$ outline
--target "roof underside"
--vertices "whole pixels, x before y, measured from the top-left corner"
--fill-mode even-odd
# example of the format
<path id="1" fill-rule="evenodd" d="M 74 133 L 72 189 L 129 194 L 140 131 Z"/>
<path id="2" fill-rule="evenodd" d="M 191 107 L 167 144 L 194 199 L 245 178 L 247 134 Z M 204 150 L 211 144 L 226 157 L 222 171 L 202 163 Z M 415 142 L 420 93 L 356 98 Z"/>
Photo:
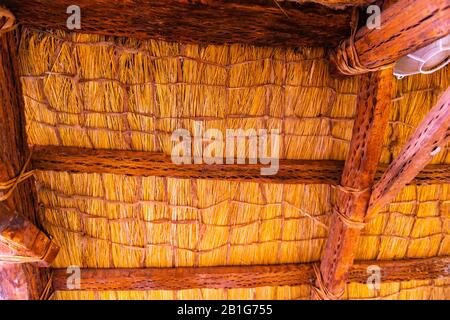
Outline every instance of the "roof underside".
<path id="1" fill-rule="evenodd" d="M 171 132 L 181 127 L 193 131 L 193 121 L 202 121 L 205 128 L 231 129 L 244 128 L 280 129 L 282 159 L 322 159 L 345 160 L 351 138 L 359 78 L 333 79 L 329 74 L 325 48 L 279 49 L 241 45 L 204 46 L 58 32 L 47 32 L 25 29 L 22 34 L 20 53 L 22 87 L 25 103 L 29 145 L 54 145 L 104 149 L 118 149 L 163 152 L 169 156 L 172 148 Z M 96 268 L 117 268 L 246 265 L 292 263 L 319 261 L 327 237 L 335 191 L 330 185 L 291 185 L 150 177 L 133 177 L 109 174 L 81 174 L 38 171 L 37 180 L 41 223 L 61 246 L 61 251 L 54 263 L 55 267 L 77 266 Z M 418 258 L 450 255 L 450 185 L 409 186 L 363 230 L 355 257 L 360 260 Z M 430 75 L 414 76 L 395 82 L 389 125 L 383 144 L 382 164 L 391 162 L 414 129 L 437 100 L 438 95 L 450 85 L 449 67 Z M 249 289 L 199 289 L 178 291 L 118 292 L 55 292 L 56 299 L 102 298 L 247 299 L 298 299 L 310 297 L 310 286 L 295 287 L 268 287 Z M 450 279 L 445 279 L 382 284 L 380 292 L 370 292 L 365 285 L 351 284 L 347 286 L 345 298 L 448 298 L 450 294 Z M 432 163 L 450 163 L 449 146 L 434 158 Z"/>

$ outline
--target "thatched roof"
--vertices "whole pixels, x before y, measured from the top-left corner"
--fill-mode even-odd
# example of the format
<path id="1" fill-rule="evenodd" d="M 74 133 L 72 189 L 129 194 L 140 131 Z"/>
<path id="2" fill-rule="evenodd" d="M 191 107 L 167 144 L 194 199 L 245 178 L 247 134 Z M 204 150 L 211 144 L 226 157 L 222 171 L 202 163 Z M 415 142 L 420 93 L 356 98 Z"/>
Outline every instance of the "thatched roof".
<path id="1" fill-rule="evenodd" d="M 280 128 L 282 159 L 315 159 L 346 160 L 356 108 L 358 77 L 334 79 L 330 75 L 325 49 L 319 48 L 280 49 L 242 45 L 204 46 L 151 40 L 147 41 L 54 31 L 46 32 L 28 29 L 23 32 L 20 47 L 20 73 L 25 106 L 28 139 L 29 145 L 53 145 L 105 149 L 156 151 L 170 155 L 172 145 L 169 135 L 177 128 L 193 129 L 193 121 L 202 121 L 205 128 Z M 133 177 L 122 175 L 39 171 L 36 176 L 40 207 L 39 222 L 62 248 L 53 265 L 57 269 L 73 265 L 94 268 L 118 268 L 247 265 L 314 262 L 320 260 L 327 237 L 336 191 L 331 185 L 292 185 L 154 177 Z M 411 186 L 406 187 L 362 232 L 355 256 L 356 260 L 390 260 L 450 255 L 450 185 Z M 450 82 L 448 66 L 435 74 L 414 76 L 395 82 L 389 126 L 385 136 L 381 163 L 390 163 L 398 154 L 402 146 Z M 264 287 L 245 289 L 198 289 L 175 291 L 55 292 L 54 299 L 276 299 L 309 299 L 311 286 L 305 285 L 296 287 Z M 344 298 L 440 299 L 450 297 L 450 278 L 434 280 L 383 283 L 379 292 L 370 292 L 366 284 L 348 284 Z M 437 164 L 450 164 L 449 146 L 432 160 Z"/>

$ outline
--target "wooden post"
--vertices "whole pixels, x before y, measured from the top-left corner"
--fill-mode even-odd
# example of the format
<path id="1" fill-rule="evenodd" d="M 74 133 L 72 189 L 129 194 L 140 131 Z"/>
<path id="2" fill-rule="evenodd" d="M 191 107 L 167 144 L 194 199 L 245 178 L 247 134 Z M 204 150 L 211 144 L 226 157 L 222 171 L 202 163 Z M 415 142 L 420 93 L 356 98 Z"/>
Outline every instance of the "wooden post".
<path id="1" fill-rule="evenodd" d="M 354 125 L 352 138 L 341 181 L 342 189 L 338 190 L 329 235 L 323 255 L 320 267 L 320 271 L 323 281 L 316 281 L 316 286 L 319 290 L 323 286 L 330 294 L 328 298 L 339 297 L 343 292 L 349 271 L 353 263 L 357 240 L 360 234 L 360 229 L 345 222 L 347 221 L 363 222 L 368 205 L 372 187 L 382 149 L 382 143 L 386 127 L 388 123 L 389 109 L 393 77 L 390 69 L 362 76 L 357 101 L 357 114 Z M 313 298 L 321 298 L 319 294 L 314 294 Z"/>
<path id="2" fill-rule="evenodd" d="M 25 122 L 23 102 L 16 71 L 17 47 L 15 32 L 0 34 L 0 141 L 1 145 L 0 152 L 0 181 L 5 182 L 18 176 L 26 162 L 29 154 L 27 146 L 24 126 Z M 46 263 L 50 263 L 57 253 L 57 249 L 53 244 L 49 243 L 49 239 L 32 224 L 36 218 L 36 194 L 34 185 L 30 179 L 20 183 L 9 198 L 1 203 L 0 216 L 0 237 L 3 243 L 2 248 L 5 249 L 6 243 L 10 249 L 9 253 L 14 252 L 28 256 L 43 257 Z M 0 263 L 0 287 L 4 287 L 1 293 L 3 299 L 38 299 L 48 282 L 49 273 L 35 265 L 28 265 L 24 264 L 16 265 Z M 49 255 L 44 254 L 43 250 L 48 250 Z M 14 284 L 19 285 L 15 290 Z"/>

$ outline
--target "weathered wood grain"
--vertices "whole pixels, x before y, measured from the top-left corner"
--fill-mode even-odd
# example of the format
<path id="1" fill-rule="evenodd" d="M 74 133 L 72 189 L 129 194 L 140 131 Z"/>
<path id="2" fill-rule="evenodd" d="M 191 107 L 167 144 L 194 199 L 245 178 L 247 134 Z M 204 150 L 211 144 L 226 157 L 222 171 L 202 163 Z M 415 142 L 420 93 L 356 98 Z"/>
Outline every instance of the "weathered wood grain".
<path id="1" fill-rule="evenodd" d="M 172 162 L 170 157 L 160 153 L 114 150 L 99 150 L 52 146 L 35 146 L 32 159 L 33 169 L 87 173 L 108 173 L 138 176 L 156 176 L 182 178 L 209 179 L 278 183 L 296 183 L 337 184 L 342 171 L 342 162 L 336 161 L 310 161 L 280 160 L 280 167 L 278 173 L 274 175 L 261 175 L 261 169 L 268 165 L 254 164 L 194 164 L 190 165 L 186 164 L 178 165 Z"/>
<path id="2" fill-rule="evenodd" d="M 338 185 L 341 178 L 344 166 L 344 161 L 318 160 L 280 160 L 280 167 L 278 173 L 272 176 L 261 176 L 260 170 L 263 165 L 252 165 L 248 164 L 238 165 L 175 165 L 169 157 L 159 153 L 119 150 L 99 150 L 71 147 L 49 146 L 35 146 L 32 158 L 32 165 L 34 169 L 46 171 L 53 171 L 79 173 L 95 173 L 100 174 L 104 173 L 134 176 L 150 176 L 173 177 L 195 179 L 211 179 L 235 181 L 254 181 L 268 183 L 305 184 L 323 184 Z M 441 184 L 450 183 L 450 165 L 428 165 L 409 183 L 418 185 Z M 380 178 L 388 166 L 380 163 L 377 168 L 376 180 Z"/>
<path id="3" fill-rule="evenodd" d="M 319 46 L 334 47 L 342 40 L 349 36 L 350 9 L 336 10 L 313 3 L 281 2 L 277 4 L 272 0 L 201 0 L 186 1 L 182 0 L 153 0 L 149 1 L 135 0 L 64 0 L 6 0 L 4 4 L 16 15 L 17 21 L 23 25 L 41 28 L 54 28 L 69 31 L 66 26 L 66 21 L 69 16 L 66 11 L 69 6 L 76 4 L 81 8 L 81 30 L 72 30 L 78 32 L 131 37 L 142 39 L 158 39 L 177 42 L 215 44 L 241 43 L 264 46 L 290 47 L 309 46 Z"/>
<path id="4" fill-rule="evenodd" d="M 0 261 L 4 260 L 4 256 L 8 256 L 10 261 L 14 261 L 14 256 L 16 256 L 19 263 L 25 259 L 36 262 L 41 266 L 49 267 L 59 251 L 59 248 L 48 236 L 22 215 L 15 211 L 13 211 L 4 204 L 0 202 L 0 242 L 11 250 L 8 254 L 0 254 Z"/>
<path id="5" fill-rule="evenodd" d="M 0 156 L 0 181 L 7 181 L 17 176 L 25 163 L 29 153 L 26 142 L 25 129 L 25 120 L 22 96 L 17 75 L 17 43 L 16 38 L 17 32 L 0 33 Z M 8 299 L 34 299 L 39 298 L 41 292 L 46 285 L 46 279 L 49 275 L 48 271 L 41 269 L 34 265 L 27 265 L 23 264 L 13 267 L 1 264 L 0 269 L 0 285 L 2 297 Z M 36 194 L 33 181 L 28 180 L 19 184 L 10 198 L 2 203 L 2 221 L 8 222 L 0 227 L 3 231 L 8 230 L 13 231 L 16 226 L 8 224 L 17 215 L 10 216 L 10 212 L 19 212 L 21 221 L 18 225 L 23 225 L 28 220 L 28 226 L 36 221 Z M 8 231 L 6 238 L 14 242 L 14 233 Z M 16 290 L 11 285 L 15 283 L 20 284 L 27 283 Z M 13 239 L 9 239 L 12 234 Z M 27 242 L 26 246 L 31 244 Z"/>
<path id="6" fill-rule="evenodd" d="M 314 280 L 314 273 L 312 264 L 292 264 L 288 265 L 254 266 L 214 267 L 149 268 L 113 269 L 80 269 L 80 290 L 93 291 L 140 290 L 176 290 L 208 288 L 213 289 L 240 288 L 250 288 L 268 286 L 289 286 L 310 285 Z M 365 283 L 371 274 L 368 270 L 368 266 L 376 266 L 380 268 L 381 282 L 392 282 L 434 279 L 450 276 L 450 270 L 448 266 L 450 262 L 450 257 L 438 257 L 434 258 L 409 260 L 385 261 L 365 261 L 357 262 L 352 267 L 349 273 L 348 282 Z M 73 287 L 67 285 L 68 279 L 72 274 L 65 269 L 54 269 L 53 286 L 55 290 L 68 291 Z"/>
<path id="7" fill-rule="evenodd" d="M 368 215 L 372 215 L 394 198 L 403 187 L 416 177 L 417 174 L 431 161 L 434 156 L 450 142 L 450 88 L 446 88 L 448 89 L 441 95 L 436 104 L 425 117 L 404 146 L 395 160 L 390 165 L 380 180 L 375 186 L 370 199 L 370 203 L 368 211 Z"/>
<path id="8" fill-rule="evenodd" d="M 13 264 L 0 262 L 0 300 L 30 300 L 28 299 L 36 300 L 43 298 L 42 293 L 46 286 L 49 280 L 48 268 L 39 268 L 32 264 Z"/>
<path id="9" fill-rule="evenodd" d="M 357 111 L 349 153 L 345 163 L 341 184 L 345 188 L 351 188 L 361 191 L 357 193 L 338 191 L 336 202 L 336 210 L 352 221 L 363 222 L 369 202 L 370 195 L 382 149 L 382 142 L 388 122 L 389 109 L 393 80 L 393 76 L 389 70 L 363 75 L 361 81 L 357 99 Z M 328 238 L 322 258 L 320 269 L 323 279 L 323 285 L 335 296 L 342 294 L 353 261 L 360 229 L 349 226 L 334 212 Z"/>
<path id="10" fill-rule="evenodd" d="M 371 29 L 364 25 L 358 31 L 355 37 L 355 48 L 359 58 L 360 63 L 367 68 L 375 68 L 390 64 L 402 57 L 443 37 L 450 33 L 450 5 L 448 0 L 429 0 L 425 1 L 409 0 L 400 0 L 389 5 L 381 13 L 381 22 L 380 29 L 373 28 Z M 340 48 L 331 56 L 331 60 L 334 64 L 337 55 L 341 55 L 342 48 Z M 347 41 L 346 51 L 350 52 Z"/>

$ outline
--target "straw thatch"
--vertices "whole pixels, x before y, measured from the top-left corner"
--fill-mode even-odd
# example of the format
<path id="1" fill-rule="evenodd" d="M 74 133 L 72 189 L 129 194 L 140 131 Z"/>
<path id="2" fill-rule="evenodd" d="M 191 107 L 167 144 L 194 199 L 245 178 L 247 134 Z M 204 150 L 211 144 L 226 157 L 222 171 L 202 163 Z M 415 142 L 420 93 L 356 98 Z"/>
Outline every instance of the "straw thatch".
<path id="1" fill-rule="evenodd" d="M 281 135 L 281 157 L 288 159 L 346 159 L 351 136 L 358 84 L 357 77 L 339 80 L 330 77 L 325 50 L 319 48 L 279 49 L 242 46 L 202 46 L 65 33 L 24 30 L 21 41 L 21 76 L 27 121 L 28 140 L 31 145 L 55 145 L 94 148 L 159 151 L 171 155 L 171 131 L 180 127 L 193 131 L 193 120 L 203 121 L 205 128 L 278 128 Z M 43 226 L 62 247 L 54 264 L 55 268 L 75 265 L 94 268 L 247 265 L 312 262 L 319 260 L 327 237 L 335 190 L 326 185 L 283 185 L 148 177 L 144 178 L 105 174 L 75 174 L 39 171 L 36 178 L 41 206 L 40 219 Z M 365 228 L 359 242 L 356 260 L 415 258 L 450 255 L 450 185 L 409 186 Z M 397 155 L 404 142 L 449 83 L 449 67 L 429 76 L 415 76 L 396 82 L 389 127 L 386 133 L 381 163 L 389 163 Z M 202 289 L 177 291 L 119 292 L 56 292 L 56 299 L 238 299 L 300 299 L 310 297 L 310 286 L 295 287 L 268 287 L 249 289 Z M 366 285 L 348 284 L 345 298 L 450 298 L 450 279 L 383 284 L 379 292 L 369 292 Z M 450 163 L 449 147 L 434 158 L 434 163 Z"/>
<path id="2" fill-rule="evenodd" d="M 171 152 L 170 134 L 179 127 L 192 130 L 193 120 L 203 120 L 205 129 L 212 127 L 220 129 L 231 128 L 278 128 L 283 136 L 281 152 L 282 158 L 344 159 L 348 149 L 355 106 L 357 80 L 336 81 L 330 80 L 323 49 L 302 48 L 296 51 L 265 48 L 246 47 L 241 45 L 200 47 L 152 41 L 136 42 L 126 39 L 115 39 L 97 36 L 29 33 L 24 37 L 22 50 L 27 56 L 22 65 L 24 92 L 29 120 L 29 143 L 86 147 Z"/>

